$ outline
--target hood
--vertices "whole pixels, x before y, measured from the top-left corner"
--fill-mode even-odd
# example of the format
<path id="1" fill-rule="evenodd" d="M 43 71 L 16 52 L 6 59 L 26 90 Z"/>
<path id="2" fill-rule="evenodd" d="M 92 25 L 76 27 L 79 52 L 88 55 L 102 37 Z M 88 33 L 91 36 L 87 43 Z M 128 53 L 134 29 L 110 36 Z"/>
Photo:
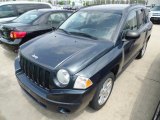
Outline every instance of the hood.
<path id="1" fill-rule="evenodd" d="M 29 46 L 28 43 L 23 45 L 20 50 L 21 54 L 27 58 L 28 59 L 36 63 L 51 69 L 59 69 L 63 68 L 74 74 L 86 67 L 108 52 L 114 45 L 112 42 L 107 41 L 103 41 L 93 40 L 81 37 L 74 36 L 62 34 L 63 33 L 53 32 L 42 37 L 37 40 L 30 42 Z M 32 56 L 36 56 L 36 58 L 34 57 Z"/>
<path id="2" fill-rule="evenodd" d="M 150 16 L 160 16 L 160 11 L 151 11 L 150 14 Z"/>
<path id="3" fill-rule="evenodd" d="M 150 11 L 150 13 L 160 13 L 160 11 Z"/>

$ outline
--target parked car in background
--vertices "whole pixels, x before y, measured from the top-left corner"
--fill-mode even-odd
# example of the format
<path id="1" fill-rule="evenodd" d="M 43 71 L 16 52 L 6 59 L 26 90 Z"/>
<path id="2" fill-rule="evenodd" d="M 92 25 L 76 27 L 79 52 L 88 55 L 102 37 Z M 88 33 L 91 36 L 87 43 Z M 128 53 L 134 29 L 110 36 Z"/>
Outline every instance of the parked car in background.
<path id="1" fill-rule="evenodd" d="M 56 31 L 32 40 L 21 46 L 19 52 L 19 56 L 15 62 L 15 66 L 16 76 L 21 87 L 42 105 L 49 109 L 53 109 L 62 113 L 66 113 L 78 111 L 84 108 L 89 104 L 93 109 L 98 110 L 104 106 L 110 95 L 116 78 L 127 66 L 130 62 L 136 58 L 138 59 L 142 58 L 146 50 L 148 41 L 150 39 L 152 27 L 152 23 L 149 19 L 148 15 L 148 11 L 146 7 L 139 5 L 131 5 L 119 4 L 117 5 L 100 5 L 83 8 L 76 12 L 63 23 Z"/>
<path id="2" fill-rule="evenodd" d="M 33 38 L 38 36 L 56 29 L 59 25 L 67 19 L 72 13 L 72 11 L 62 10 L 44 9 L 37 9 L 39 10 L 35 10 L 29 11 L 23 14 L 9 23 L 3 24 L 0 27 L 0 41 L 3 45 L 4 46 L 8 46 L 14 50 L 17 51 L 19 47 L 19 46 Z"/>
<path id="3" fill-rule="evenodd" d="M 160 6 L 153 6 L 155 7 L 151 8 L 150 14 L 150 18 L 153 23 L 156 23 L 154 22 L 159 23 L 160 23 Z"/>
<path id="4" fill-rule="evenodd" d="M 20 15 L 30 10 L 37 9 L 49 8 L 53 8 L 51 4 L 47 3 L 37 2 L 25 2 L 17 1 L 19 2 L 13 1 L 15 2 L 11 1 L 13 2 L 6 2 L 0 3 L 0 23 L 2 23 L 13 20 L 14 19 Z"/>

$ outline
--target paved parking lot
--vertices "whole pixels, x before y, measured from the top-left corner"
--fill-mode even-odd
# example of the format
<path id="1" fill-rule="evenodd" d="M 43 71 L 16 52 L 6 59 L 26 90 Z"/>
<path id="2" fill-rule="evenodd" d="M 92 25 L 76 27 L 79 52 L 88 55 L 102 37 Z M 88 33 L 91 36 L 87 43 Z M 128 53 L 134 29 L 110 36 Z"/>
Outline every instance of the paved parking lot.
<path id="1" fill-rule="evenodd" d="M 87 108 L 80 113 L 70 114 L 68 115 L 51 112 L 43 108 L 24 93 L 19 86 L 16 79 L 14 75 L 14 61 L 16 54 L 9 52 L 5 50 L 0 46 L 0 120 L 151 120 L 159 100 L 160 100 L 160 25 L 154 25 L 151 38 L 148 46 L 147 51 L 143 59 L 134 61 L 130 65 L 121 75 L 117 80 L 110 98 L 105 106 L 100 111 L 96 112 L 89 108 Z"/>

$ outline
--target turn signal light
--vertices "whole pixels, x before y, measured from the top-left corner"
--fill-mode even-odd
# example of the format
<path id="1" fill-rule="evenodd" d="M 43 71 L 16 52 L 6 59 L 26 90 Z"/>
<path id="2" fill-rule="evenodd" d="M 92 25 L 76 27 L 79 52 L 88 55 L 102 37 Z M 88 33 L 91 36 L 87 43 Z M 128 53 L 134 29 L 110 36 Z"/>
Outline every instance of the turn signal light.
<path id="1" fill-rule="evenodd" d="M 78 76 L 75 82 L 74 87 L 76 89 L 84 89 L 88 88 L 93 85 L 93 82 L 89 79 L 85 77 L 79 76 Z"/>
<path id="2" fill-rule="evenodd" d="M 27 33 L 25 32 L 19 32 L 14 31 L 10 32 L 10 38 L 14 39 L 18 39 L 23 38 L 25 37 Z"/>

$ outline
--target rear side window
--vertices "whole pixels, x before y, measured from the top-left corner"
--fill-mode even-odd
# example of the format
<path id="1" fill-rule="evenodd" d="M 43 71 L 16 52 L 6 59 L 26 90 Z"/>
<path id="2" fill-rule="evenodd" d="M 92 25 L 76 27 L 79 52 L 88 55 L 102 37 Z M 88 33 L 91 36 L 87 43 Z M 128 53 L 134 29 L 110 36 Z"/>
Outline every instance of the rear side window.
<path id="1" fill-rule="evenodd" d="M 131 11 L 133 12 L 130 12 L 126 21 L 126 23 L 124 29 L 125 30 L 137 30 L 138 29 L 138 25 L 137 18 L 136 11 Z"/>
<path id="2" fill-rule="evenodd" d="M 45 4 L 18 4 L 20 5 L 16 5 L 17 10 L 20 15 L 30 10 L 37 9 L 50 8 L 51 8 L 49 5 Z"/>
<path id="3" fill-rule="evenodd" d="M 31 10 L 28 4 L 24 5 L 26 4 L 18 4 L 20 5 L 16 5 L 17 10 L 19 14 L 20 15 L 28 11 L 29 10 Z M 32 9 L 33 9 L 33 8 L 32 7 Z"/>
<path id="4" fill-rule="evenodd" d="M 39 15 L 40 17 L 42 13 L 37 11 L 38 10 L 32 10 L 34 11 L 29 11 L 20 16 L 14 20 L 12 21 L 16 22 L 28 24 L 33 22 L 34 21 L 39 18 Z"/>
<path id="5" fill-rule="evenodd" d="M 35 9 L 40 9 L 47 8 L 51 8 L 49 5 L 45 4 L 28 4 L 27 8 L 30 10 Z"/>
<path id="6" fill-rule="evenodd" d="M 38 7 L 40 9 L 46 8 L 50 8 L 52 7 L 46 4 L 39 4 Z"/>
<path id="7" fill-rule="evenodd" d="M 50 15 L 48 19 L 48 24 L 52 24 L 53 26 L 53 27 L 57 28 L 60 24 L 62 22 L 66 20 L 66 16 L 65 13 L 54 13 Z"/>
<path id="8" fill-rule="evenodd" d="M 147 20 L 146 21 L 146 16 L 145 11 L 140 9 L 139 11 L 138 9 L 138 13 L 139 23 L 139 27 L 143 26 L 146 22 Z"/>
<path id="9" fill-rule="evenodd" d="M 0 18 L 14 17 L 17 16 L 16 12 L 13 6 L 11 5 L 2 5 L 4 6 L 0 6 Z"/>

